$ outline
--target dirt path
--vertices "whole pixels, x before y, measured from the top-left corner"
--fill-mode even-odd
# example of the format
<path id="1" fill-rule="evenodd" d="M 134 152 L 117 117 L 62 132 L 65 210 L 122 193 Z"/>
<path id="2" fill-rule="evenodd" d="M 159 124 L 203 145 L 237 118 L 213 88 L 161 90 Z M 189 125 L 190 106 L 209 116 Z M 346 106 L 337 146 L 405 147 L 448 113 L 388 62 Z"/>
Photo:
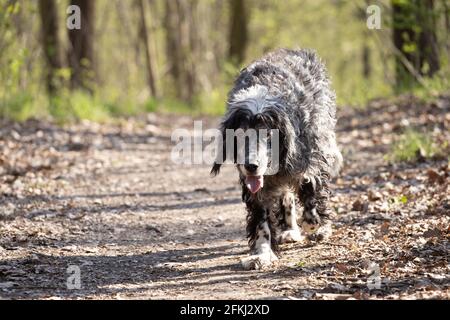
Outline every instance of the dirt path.
<path id="1" fill-rule="evenodd" d="M 331 204 L 336 211 L 334 236 L 327 242 L 283 245 L 279 265 L 264 271 L 243 271 L 238 260 L 248 253 L 245 237 L 245 215 L 234 169 L 227 166 L 219 178 L 211 179 L 207 166 L 178 166 L 170 162 L 170 131 L 176 127 L 192 128 L 192 119 L 183 117 L 151 116 L 145 121 L 113 126 L 103 126 L 87 123 L 61 129 L 49 124 L 32 122 L 25 125 L 3 124 L 0 138 L 2 145 L 0 195 L 0 298 L 91 299 L 209 299 L 306 298 L 321 299 L 378 298 L 449 298 L 449 227 L 448 160 L 427 161 L 414 165 L 388 166 L 383 157 L 392 143 L 392 134 L 408 123 L 425 126 L 429 123 L 443 132 L 449 128 L 449 100 L 443 100 L 441 105 L 422 106 L 418 109 L 374 104 L 369 112 L 342 111 L 338 136 L 347 165 L 334 185 L 335 193 Z M 81 289 L 67 289 L 68 266 L 80 268 Z M 204 119 L 204 127 L 214 127 L 217 119 Z"/>

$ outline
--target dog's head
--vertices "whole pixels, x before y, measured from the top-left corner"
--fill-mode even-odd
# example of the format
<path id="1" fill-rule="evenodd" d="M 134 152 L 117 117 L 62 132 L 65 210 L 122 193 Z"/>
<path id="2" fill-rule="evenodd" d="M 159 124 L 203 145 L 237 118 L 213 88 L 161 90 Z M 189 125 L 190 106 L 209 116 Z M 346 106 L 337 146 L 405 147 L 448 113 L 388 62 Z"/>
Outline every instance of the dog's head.
<path id="1" fill-rule="evenodd" d="M 295 151 L 295 131 L 280 99 L 275 98 L 269 95 L 266 88 L 262 86 L 254 86 L 249 89 L 243 90 L 234 95 L 228 103 L 228 111 L 221 124 L 221 138 L 218 157 L 211 171 L 212 175 L 217 175 L 225 159 L 235 163 L 240 174 L 249 190 L 253 193 L 258 192 L 264 185 L 264 176 L 276 174 L 279 170 L 287 167 Z"/>

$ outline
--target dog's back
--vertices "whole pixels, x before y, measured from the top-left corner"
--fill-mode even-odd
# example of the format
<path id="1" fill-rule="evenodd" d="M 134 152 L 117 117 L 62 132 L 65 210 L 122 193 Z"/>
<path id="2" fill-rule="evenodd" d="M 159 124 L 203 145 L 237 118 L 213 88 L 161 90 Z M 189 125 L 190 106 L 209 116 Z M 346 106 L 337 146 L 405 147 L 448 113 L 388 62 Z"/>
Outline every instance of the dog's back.
<path id="1" fill-rule="evenodd" d="M 287 97 L 297 104 L 313 97 L 316 103 L 324 102 L 323 99 L 329 99 L 328 104 L 332 106 L 334 111 L 335 94 L 331 89 L 326 69 L 314 51 L 305 49 L 299 50 L 279 49 L 266 55 L 250 64 L 247 68 L 243 69 L 235 82 L 235 86 L 230 93 L 230 98 L 235 93 L 247 88 L 257 85 L 266 86 L 271 94 L 277 96 L 286 98 L 287 89 L 292 89 Z"/>

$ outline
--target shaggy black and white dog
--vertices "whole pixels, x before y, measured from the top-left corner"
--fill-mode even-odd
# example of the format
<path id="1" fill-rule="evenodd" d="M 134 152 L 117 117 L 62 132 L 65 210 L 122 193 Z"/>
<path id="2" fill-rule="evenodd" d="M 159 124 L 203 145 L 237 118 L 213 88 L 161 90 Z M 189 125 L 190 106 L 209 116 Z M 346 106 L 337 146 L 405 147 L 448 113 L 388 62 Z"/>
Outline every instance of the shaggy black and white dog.
<path id="1" fill-rule="evenodd" d="M 242 70 L 229 94 L 227 104 L 228 110 L 221 124 L 222 138 L 226 140 L 226 129 L 277 129 L 279 136 L 279 166 L 276 174 L 266 175 L 271 165 L 268 152 L 259 152 L 257 157 L 237 165 L 242 187 L 242 198 L 247 208 L 247 234 L 252 254 L 241 261 L 245 269 L 257 269 L 265 267 L 277 260 L 277 243 L 301 241 L 303 236 L 297 223 L 296 205 L 298 199 L 304 209 L 300 220 L 303 231 L 318 238 L 327 237 L 331 232 L 327 202 L 329 191 L 328 184 L 331 176 L 337 174 L 342 162 L 342 157 L 336 143 L 335 134 L 336 115 L 335 96 L 324 66 L 314 52 L 307 50 L 293 50 L 281 49 L 266 55 Z M 215 176 L 219 173 L 222 161 L 216 161 L 211 171 Z M 220 157 L 226 156 L 226 141 L 222 141 L 224 153 Z"/>

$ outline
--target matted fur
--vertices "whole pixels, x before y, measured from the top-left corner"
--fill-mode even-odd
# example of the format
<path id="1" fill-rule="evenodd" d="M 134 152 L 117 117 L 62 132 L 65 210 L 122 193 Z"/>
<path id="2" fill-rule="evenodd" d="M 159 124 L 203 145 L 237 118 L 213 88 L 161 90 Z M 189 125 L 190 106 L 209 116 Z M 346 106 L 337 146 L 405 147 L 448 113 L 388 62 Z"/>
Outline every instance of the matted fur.
<path id="1" fill-rule="evenodd" d="M 280 49 L 266 55 L 242 70 L 229 94 L 227 103 L 228 109 L 221 124 L 221 129 L 225 138 L 225 129 L 251 128 L 261 124 L 270 129 L 278 129 L 280 133 L 280 159 L 278 174 L 265 176 L 264 188 L 252 195 L 245 185 L 245 177 L 240 171 L 240 181 L 242 185 L 242 198 L 247 206 L 247 232 L 251 249 L 255 252 L 255 243 L 266 222 L 270 230 L 270 240 L 273 250 L 277 249 L 278 227 L 283 225 L 283 198 L 288 193 L 294 193 L 303 207 L 303 221 L 310 225 L 322 225 L 328 215 L 326 202 L 329 196 L 328 182 L 330 177 L 337 174 L 342 164 L 342 157 L 336 143 L 335 133 L 336 115 L 335 96 L 324 66 L 314 52 L 309 50 L 294 50 Z M 221 164 L 215 163 L 212 169 L 212 174 L 219 174 Z"/>

